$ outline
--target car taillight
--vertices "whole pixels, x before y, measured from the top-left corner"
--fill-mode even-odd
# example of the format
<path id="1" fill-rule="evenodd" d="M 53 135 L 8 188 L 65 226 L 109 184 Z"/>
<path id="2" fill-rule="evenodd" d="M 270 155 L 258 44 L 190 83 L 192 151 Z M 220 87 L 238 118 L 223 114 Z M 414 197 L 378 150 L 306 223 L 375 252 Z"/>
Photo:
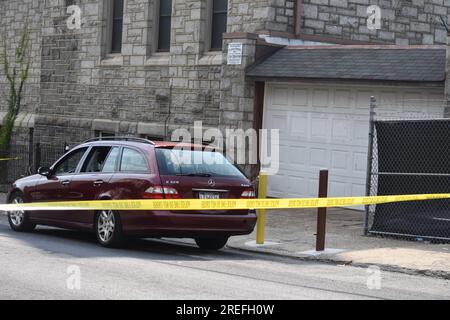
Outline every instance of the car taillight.
<path id="1" fill-rule="evenodd" d="M 164 194 L 166 199 L 179 199 L 181 198 L 178 192 L 175 188 L 168 187 L 164 187 Z"/>
<path id="2" fill-rule="evenodd" d="M 255 195 L 255 191 L 251 189 L 249 189 L 245 190 L 241 195 L 241 198 L 244 199 L 252 199 L 256 197 Z"/>
<path id="3" fill-rule="evenodd" d="M 146 199 L 180 199 L 180 196 L 178 192 L 175 188 L 158 186 L 154 186 L 149 188 L 144 192 L 143 197 Z"/>
<path id="4" fill-rule="evenodd" d="M 143 196 L 146 199 L 164 199 L 164 192 L 163 187 L 159 186 L 156 186 L 148 188 L 144 193 Z"/>

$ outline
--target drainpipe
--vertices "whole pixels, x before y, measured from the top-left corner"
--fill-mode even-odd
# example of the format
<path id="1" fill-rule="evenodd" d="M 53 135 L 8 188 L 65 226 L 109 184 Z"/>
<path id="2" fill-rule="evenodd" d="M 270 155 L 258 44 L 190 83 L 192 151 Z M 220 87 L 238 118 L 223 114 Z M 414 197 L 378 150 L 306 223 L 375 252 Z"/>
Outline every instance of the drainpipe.
<path id="1" fill-rule="evenodd" d="M 168 114 L 165 120 L 165 124 L 164 129 L 165 130 L 164 135 L 164 139 L 167 140 L 168 140 L 168 133 L 169 129 L 168 127 L 171 115 L 172 101 L 173 83 L 172 79 L 170 79 L 169 93 L 168 106 Z"/>
<path id="2" fill-rule="evenodd" d="M 296 4 L 295 21 L 295 33 L 296 35 L 300 35 L 301 31 L 302 17 L 302 0 L 296 0 Z"/>

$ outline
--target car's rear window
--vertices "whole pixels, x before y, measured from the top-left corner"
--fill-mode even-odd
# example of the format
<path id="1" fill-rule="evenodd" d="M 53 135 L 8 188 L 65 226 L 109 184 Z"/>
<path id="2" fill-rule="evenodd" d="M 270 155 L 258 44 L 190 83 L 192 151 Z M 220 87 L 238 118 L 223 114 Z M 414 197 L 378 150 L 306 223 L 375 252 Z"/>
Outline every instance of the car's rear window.
<path id="1" fill-rule="evenodd" d="M 231 177 L 245 177 L 242 173 L 224 157 L 221 153 L 208 151 L 198 151 L 186 149 L 156 149 L 157 160 L 161 175 L 205 175 Z"/>

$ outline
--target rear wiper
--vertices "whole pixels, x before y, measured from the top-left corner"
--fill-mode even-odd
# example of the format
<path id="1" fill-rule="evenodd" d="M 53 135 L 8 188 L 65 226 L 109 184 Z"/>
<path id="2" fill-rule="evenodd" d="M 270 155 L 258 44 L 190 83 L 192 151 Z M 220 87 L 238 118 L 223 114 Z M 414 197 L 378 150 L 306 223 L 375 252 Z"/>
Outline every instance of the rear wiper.
<path id="1" fill-rule="evenodd" d="M 177 176 L 181 176 L 196 177 L 210 177 L 213 175 L 206 173 L 192 173 L 188 174 L 177 174 Z"/>

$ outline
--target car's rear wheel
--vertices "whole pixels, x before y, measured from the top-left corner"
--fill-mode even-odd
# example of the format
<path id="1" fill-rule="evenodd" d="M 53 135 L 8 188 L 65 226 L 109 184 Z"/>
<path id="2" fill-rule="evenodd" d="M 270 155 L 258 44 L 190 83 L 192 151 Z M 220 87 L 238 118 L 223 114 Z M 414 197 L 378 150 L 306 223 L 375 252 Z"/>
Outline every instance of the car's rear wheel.
<path id="1" fill-rule="evenodd" d="M 96 215 L 95 222 L 95 231 L 98 241 L 102 246 L 110 248 L 118 248 L 124 245 L 125 241 L 125 236 L 124 238 L 121 222 L 119 213 L 112 210 L 102 210 Z"/>
<path id="2" fill-rule="evenodd" d="M 218 238 L 197 238 L 195 239 L 196 243 L 201 249 L 208 250 L 219 250 L 223 248 L 224 248 L 228 241 L 228 237 L 220 237 Z"/>
<path id="3" fill-rule="evenodd" d="M 18 232 L 30 232 L 34 230 L 36 226 L 35 224 L 30 222 L 29 216 L 27 212 L 23 210 L 17 210 L 13 211 L 8 211 L 8 219 L 11 229 Z M 16 191 L 10 198 L 9 203 L 14 204 L 19 204 L 24 203 L 24 199 L 22 194 Z"/>

